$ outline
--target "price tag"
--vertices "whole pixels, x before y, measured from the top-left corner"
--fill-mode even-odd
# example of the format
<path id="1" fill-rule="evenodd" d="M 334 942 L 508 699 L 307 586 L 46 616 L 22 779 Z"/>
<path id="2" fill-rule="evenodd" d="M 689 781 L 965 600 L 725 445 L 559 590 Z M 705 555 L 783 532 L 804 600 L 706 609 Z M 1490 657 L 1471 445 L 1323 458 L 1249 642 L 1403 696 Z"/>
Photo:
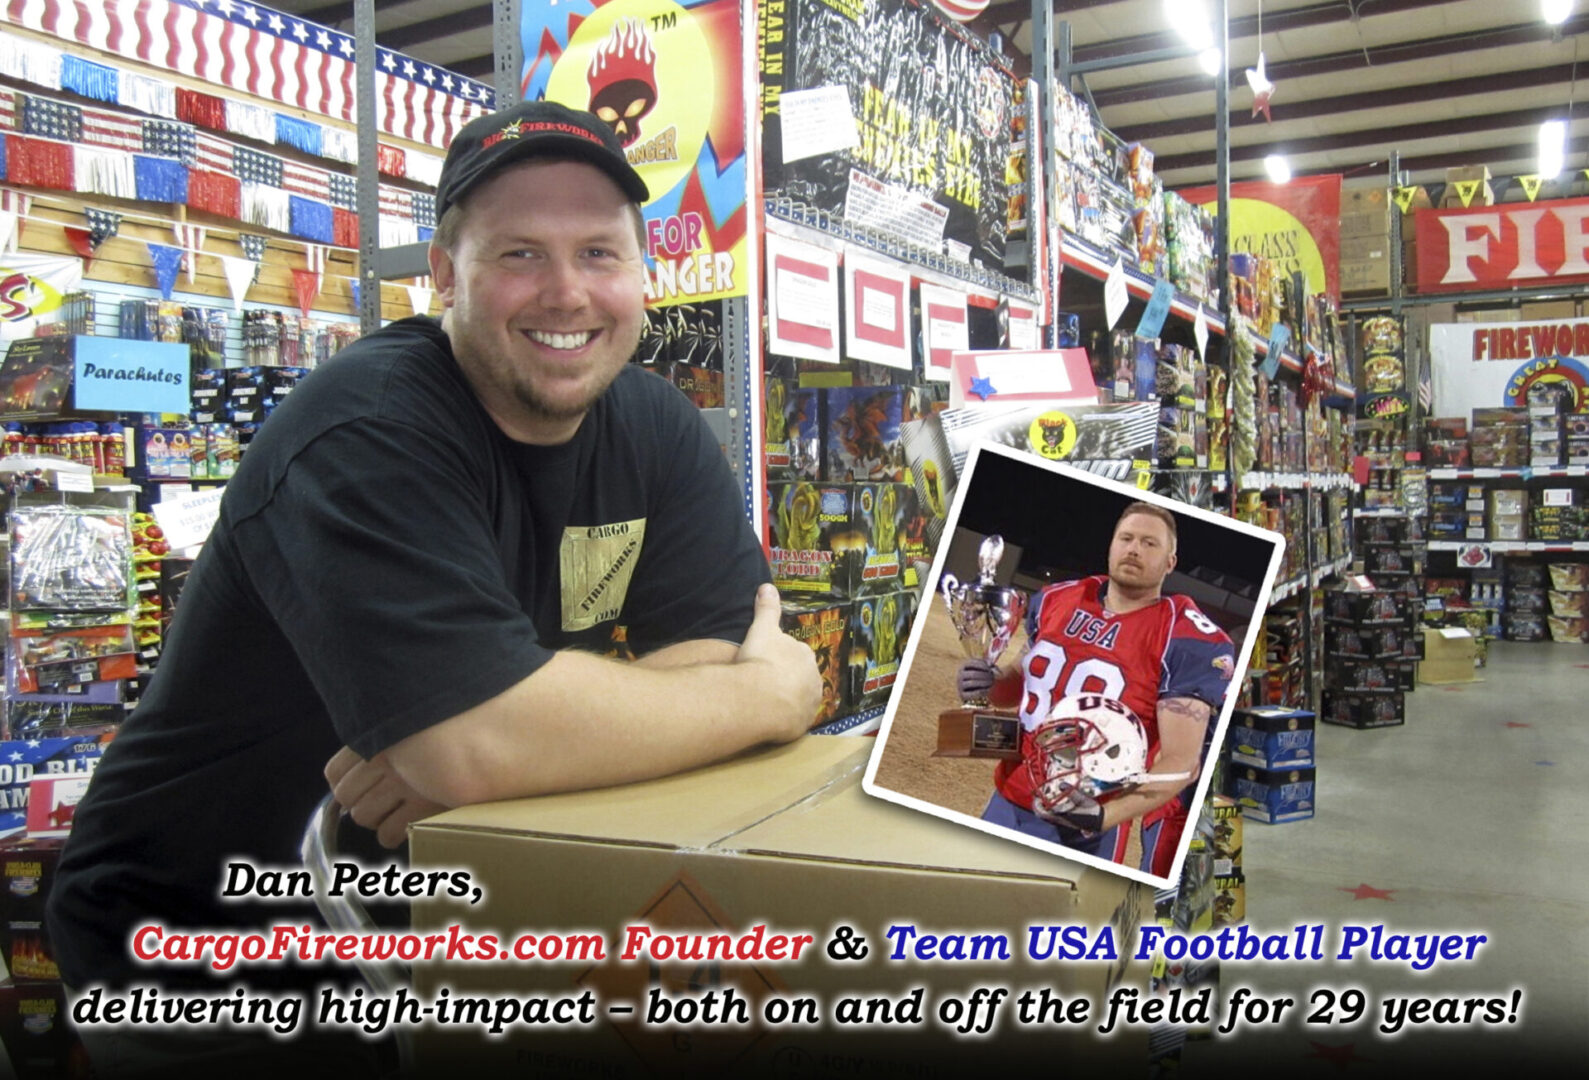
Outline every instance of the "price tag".
<path id="1" fill-rule="evenodd" d="M 1272 379 L 1278 371 L 1281 363 L 1281 356 L 1290 339 L 1290 332 L 1289 327 L 1282 323 L 1276 323 L 1272 330 L 1267 343 L 1267 354 L 1262 369 L 1266 378 Z"/>
<path id="2" fill-rule="evenodd" d="M 1206 348 L 1210 333 L 1209 326 L 1204 308 L 1199 303 L 1194 324 L 1194 337 L 1200 358 L 1206 360 Z"/>
<path id="3" fill-rule="evenodd" d="M 1136 336 L 1143 338 L 1160 338 L 1174 295 L 1174 286 L 1168 281 L 1161 278 L 1156 280 L 1153 291 L 1136 331 Z"/>
<path id="4" fill-rule="evenodd" d="M 1112 330 L 1116 325 L 1126 309 L 1129 299 L 1126 276 L 1124 271 L 1123 260 L 1118 259 L 1106 278 L 1104 285 L 1105 310 L 1107 327 Z"/>

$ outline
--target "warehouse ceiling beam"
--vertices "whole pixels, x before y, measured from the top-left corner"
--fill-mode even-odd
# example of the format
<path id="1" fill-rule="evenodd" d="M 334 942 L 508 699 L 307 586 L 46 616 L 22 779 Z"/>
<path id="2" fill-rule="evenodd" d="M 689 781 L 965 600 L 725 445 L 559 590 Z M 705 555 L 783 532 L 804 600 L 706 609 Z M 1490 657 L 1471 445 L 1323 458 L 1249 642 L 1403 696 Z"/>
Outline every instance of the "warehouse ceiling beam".
<path id="1" fill-rule="evenodd" d="M 298 17 L 327 27 L 338 28 L 354 19 L 354 4 L 348 0 L 344 2 L 333 3 L 295 13 Z M 375 0 L 374 9 L 377 13 L 415 2 L 415 0 Z"/>
<path id="2" fill-rule="evenodd" d="M 1535 128 L 1545 120 L 1562 118 L 1565 106 L 1548 105 L 1535 108 L 1438 120 L 1426 120 L 1384 127 L 1295 139 L 1269 140 L 1232 148 L 1230 154 L 1233 161 L 1261 160 L 1265 155 L 1281 151 L 1293 158 L 1306 154 L 1371 146 L 1393 146 L 1415 140 L 1520 128 Z M 1165 172 L 1211 166 L 1216 161 L 1212 150 L 1167 155 L 1161 154 L 1155 157 L 1156 170 Z M 1589 110 L 1574 108 L 1573 113 Z"/>
<path id="3" fill-rule="evenodd" d="M 1499 48 L 1550 42 L 1558 29 L 1537 20 L 1485 30 L 1391 43 L 1270 64 L 1266 72 L 1273 82 L 1323 75 L 1338 75 L 1344 71 L 1404 63 Z M 1095 90 L 1099 108 L 1208 92 L 1210 79 L 1200 74 Z M 1589 31 L 1589 14 L 1568 19 L 1558 30 L 1566 37 Z M 1245 84 L 1245 77 L 1239 65 L 1226 72 L 1230 85 Z"/>
<path id="4" fill-rule="evenodd" d="M 1569 63 L 1547 67 L 1495 73 L 1394 88 L 1320 98 L 1292 104 L 1276 104 L 1271 106 L 1274 123 L 1391 107 L 1447 100 L 1458 97 L 1570 83 L 1576 66 Z M 1127 142 L 1143 142 L 1212 131 L 1215 125 L 1212 113 L 1125 126 L 1115 129 L 1115 134 Z M 1247 108 L 1229 111 L 1229 122 L 1232 128 L 1257 124 Z"/>
<path id="5" fill-rule="evenodd" d="M 1461 0 L 1381 0 L 1366 6 L 1339 0 L 1326 1 L 1282 11 L 1265 12 L 1262 22 L 1265 33 L 1277 33 L 1392 14 L 1455 3 Z M 1162 31 L 1098 42 L 1074 48 L 1073 59 L 1078 64 L 1174 47 L 1182 41 L 1175 31 Z M 1031 5 L 1017 1 L 993 4 L 974 22 L 973 27 L 1002 25 L 1027 16 Z M 1259 18 L 1255 15 L 1230 19 L 1229 36 L 1231 41 L 1258 36 Z M 1100 5 L 1069 3 L 1064 5 L 1065 13 Z"/>

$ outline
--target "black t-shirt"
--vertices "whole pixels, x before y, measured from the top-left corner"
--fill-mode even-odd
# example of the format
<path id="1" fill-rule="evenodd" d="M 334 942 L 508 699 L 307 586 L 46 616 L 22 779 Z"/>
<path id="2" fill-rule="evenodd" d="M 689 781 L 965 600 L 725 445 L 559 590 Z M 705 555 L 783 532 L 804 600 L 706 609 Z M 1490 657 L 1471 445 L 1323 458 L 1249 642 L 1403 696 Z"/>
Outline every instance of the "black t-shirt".
<path id="1" fill-rule="evenodd" d="M 140 706 L 108 749 L 79 808 L 50 901 L 49 926 L 63 976 L 69 984 L 204 981 L 189 967 L 141 968 L 129 960 L 128 933 L 150 921 L 181 929 L 303 921 L 305 906 L 243 904 L 218 898 L 229 860 L 293 870 L 307 819 L 326 790 L 322 766 L 344 743 L 365 757 L 499 694 L 536 671 L 556 650 L 573 647 L 608 653 L 618 624 L 636 655 L 685 639 L 742 640 L 767 566 L 723 454 L 693 406 L 664 379 L 627 366 L 565 445 L 544 448 L 515 443 L 496 428 L 471 391 L 436 320 L 414 317 L 359 340 L 305 380 L 263 426 L 224 495 L 219 520 L 192 571 L 155 676 Z M 243 975 L 261 986 L 277 979 L 269 968 L 251 967 Z"/>

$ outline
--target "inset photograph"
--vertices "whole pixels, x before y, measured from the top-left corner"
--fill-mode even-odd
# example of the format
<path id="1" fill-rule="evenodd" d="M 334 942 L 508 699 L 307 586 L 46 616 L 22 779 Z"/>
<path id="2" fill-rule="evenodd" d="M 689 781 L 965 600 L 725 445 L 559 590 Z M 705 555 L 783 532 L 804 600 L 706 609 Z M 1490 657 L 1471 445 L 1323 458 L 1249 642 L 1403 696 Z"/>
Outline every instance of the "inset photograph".
<path id="1" fill-rule="evenodd" d="M 927 587 L 864 786 L 868 794 L 1160 887 L 1176 883 L 1190 838 L 1188 821 L 1207 793 L 1213 749 L 1222 739 L 1281 558 L 1280 535 L 1037 457 L 983 442 L 972 450 Z"/>

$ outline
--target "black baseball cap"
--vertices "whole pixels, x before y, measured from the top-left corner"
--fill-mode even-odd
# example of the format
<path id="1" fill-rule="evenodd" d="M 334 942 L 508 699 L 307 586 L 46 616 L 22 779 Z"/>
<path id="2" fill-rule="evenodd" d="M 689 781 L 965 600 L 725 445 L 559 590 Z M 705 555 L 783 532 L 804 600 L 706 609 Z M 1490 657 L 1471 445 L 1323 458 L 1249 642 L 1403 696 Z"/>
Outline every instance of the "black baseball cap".
<path id="1" fill-rule="evenodd" d="M 609 126 L 592 114 L 549 101 L 527 101 L 475 119 L 461 129 L 450 144 L 438 184 L 435 211 L 437 218 L 481 181 L 506 165 L 544 156 L 565 157 L 587 162 L 603 170 L 633 202 L 642 204 L 650 200 L 649 189 L 628 161 L 620 141 Z"/>

